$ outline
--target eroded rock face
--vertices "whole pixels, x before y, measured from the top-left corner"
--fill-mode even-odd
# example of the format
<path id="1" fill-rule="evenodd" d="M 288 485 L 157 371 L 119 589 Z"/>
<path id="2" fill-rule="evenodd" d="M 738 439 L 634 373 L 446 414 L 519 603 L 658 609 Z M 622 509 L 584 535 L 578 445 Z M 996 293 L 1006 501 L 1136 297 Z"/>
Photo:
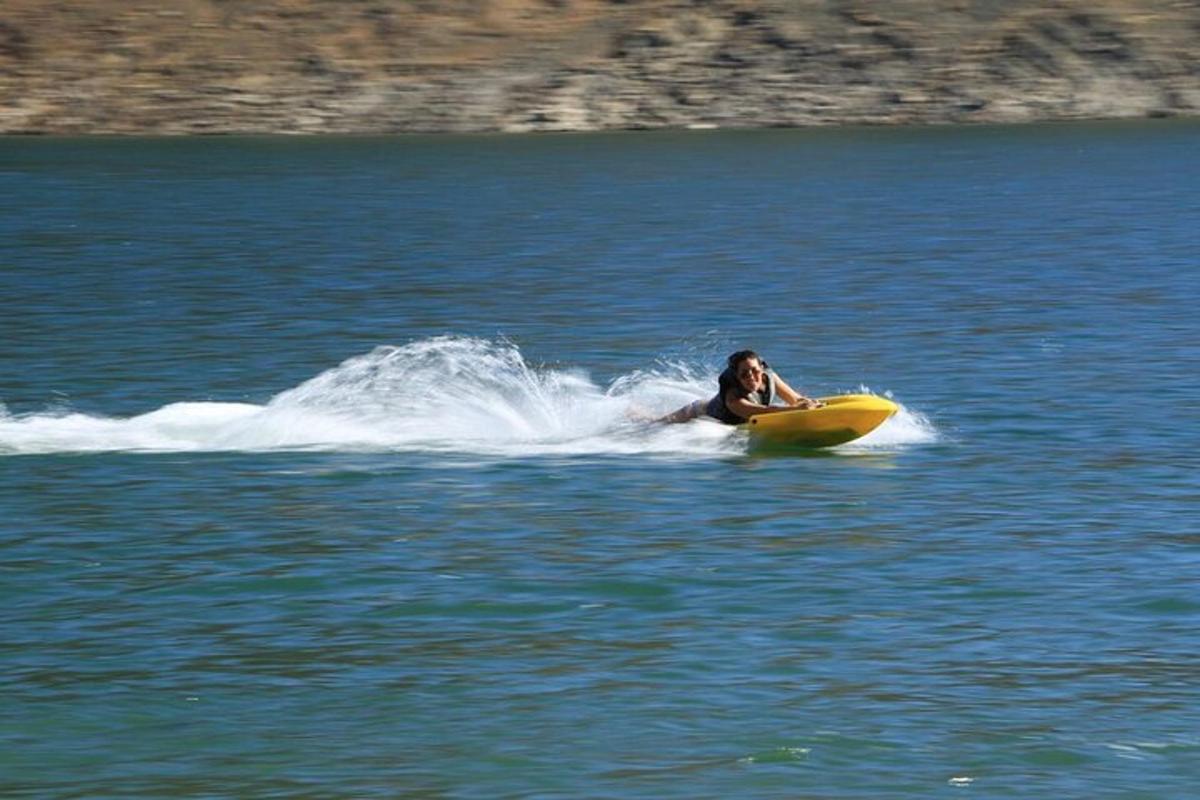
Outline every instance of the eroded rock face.
<path id="1" fill-rule="evenodd" d="M 172 2 L 7 0 L 0 6 L 0 133 L 352 133 L 592 130 L 643 128 L 796 126 L 843 123 L 932 123 L 1193 115 L 1200 111 L 1200 0 L 1057 0 L 889 0 L 885 2 L 770 0 L 176 0 Z"/>

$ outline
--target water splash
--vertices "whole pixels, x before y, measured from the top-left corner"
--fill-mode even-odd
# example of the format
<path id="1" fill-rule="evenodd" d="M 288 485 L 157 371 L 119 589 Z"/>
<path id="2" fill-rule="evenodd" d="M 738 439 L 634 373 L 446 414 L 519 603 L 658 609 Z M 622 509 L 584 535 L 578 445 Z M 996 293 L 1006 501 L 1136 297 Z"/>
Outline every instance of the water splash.
<path id="1" fill-rule="evenodd" d="M 175 403 L 132 418 L 106 418 L 61 409 L 16 416 L 0 408 L 0 454 L 124 451 L 175 452 L 296 450 L 469 453 L 499 456 L 633 454 L 720 458 L 746 451 L 745 437 L 730 427 L 702 422 L 672 426 L 653 425 L 644 421 L 711 394 L 717 376 L 687 364 L 666 362 L 616 378 L 606 389 L 599 386 L 582 370 L 531 367 L 511 342 L 446 336 L 376 350 L 353 358 L 277 396 L 264 405 L 210 402 Z M 902 408 L 896 418 L 853 446 L 877 450 L 929 439 L 933 430 L 926 420 Z"/>
<path id="2" fill-rule="evenodd" d="M 840 446 L 836 450 L 843 453 L 867 451 L 892 450 L 902 446 L 933 442 L 939 438 L 936 428 L 928 417 L 899 403 L 891 392 L 881 392 L 880 395 L 897 402 L 899 409 L 885 424 L 863 437 Z M 848 393 L 867 394 L 875 394 L 868 386 L 860 386 Z"/>

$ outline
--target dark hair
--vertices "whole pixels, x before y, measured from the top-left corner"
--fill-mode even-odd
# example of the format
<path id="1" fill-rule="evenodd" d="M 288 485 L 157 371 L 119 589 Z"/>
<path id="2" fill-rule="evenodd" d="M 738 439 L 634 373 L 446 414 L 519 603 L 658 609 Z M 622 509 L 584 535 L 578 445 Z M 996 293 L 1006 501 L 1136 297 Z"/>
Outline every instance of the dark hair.
<path id="1" fill-rule="evenodd" d="M 739 350 L 728 357 L 727 364 L 729 369 L 736 373 L 738 365 L 742 362 L 749 359 L 755 359 L 760 361 L 765 369 L 766 365 L 762 358 L 754 350 Z"/>

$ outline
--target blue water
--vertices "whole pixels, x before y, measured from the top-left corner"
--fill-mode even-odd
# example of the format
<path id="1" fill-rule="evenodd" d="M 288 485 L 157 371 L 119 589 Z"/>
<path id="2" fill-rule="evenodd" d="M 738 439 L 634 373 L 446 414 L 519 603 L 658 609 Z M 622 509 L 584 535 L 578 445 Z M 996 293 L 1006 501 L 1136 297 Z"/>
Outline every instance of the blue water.
<path id="1" fill-rule="evenodd" d="M 505 798 L 1193 798 L 1200 781 L 1200 482 L 1197 478 L 1200 125 L 1166 121 L 1104 125 L 464 138 L 0 140 L 0 794 L 6 797 Z M 814 395 L 864 390 L 891 396 L 902 412 L 865 440 L 827 452 L 758 453 L 735 431 L 706 423 L 656 428 L 636 420 L 710 394 L 725 354 L 754 346 L 792 385 Z"/>

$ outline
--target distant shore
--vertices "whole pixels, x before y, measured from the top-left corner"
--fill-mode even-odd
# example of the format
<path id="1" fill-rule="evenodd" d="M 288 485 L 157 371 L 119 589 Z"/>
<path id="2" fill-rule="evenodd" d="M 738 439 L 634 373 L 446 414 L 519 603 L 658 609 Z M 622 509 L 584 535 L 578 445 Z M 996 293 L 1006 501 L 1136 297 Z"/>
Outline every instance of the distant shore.
<path id="1" fill-rule="evenodd" d="M 1200 116 L 1200 3 L 1159 0 L 1128 2 L 919 0 L 873 3 L 784 0 L 478 0 L 471 2 L 288 0 L 233 4 L 216 0 L 183 0 L 146 6 L 106 0 L 50 11 L 41 0 L 8 0 L 0 14 L 0 134 L 403 133 L 571 131 L 785 127 L 856 124 L 1002 123 L 1059 120 Z"/>

